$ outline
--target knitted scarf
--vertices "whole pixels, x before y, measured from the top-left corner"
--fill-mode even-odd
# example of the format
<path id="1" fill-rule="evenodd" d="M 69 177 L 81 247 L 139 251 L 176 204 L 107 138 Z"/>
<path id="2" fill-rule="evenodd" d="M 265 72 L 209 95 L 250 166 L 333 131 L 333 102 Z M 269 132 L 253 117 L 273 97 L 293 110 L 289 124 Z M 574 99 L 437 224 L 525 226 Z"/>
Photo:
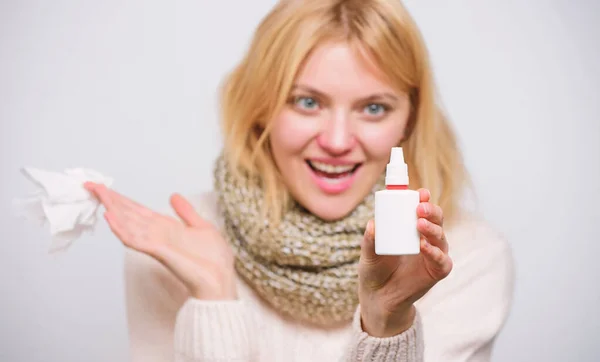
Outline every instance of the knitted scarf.
<path id="1" fill-rule="evenodd" d="M 225 158 L 221 154 L 214 165 L 214 187 L 218 194 L 219 206 L 223 214 L 225 238 L 231 243 L 236 257 L 235 266 L 237 272 L 257 293 L 279 312 L 299 320 L 320 325 L 329 325 L 333 323 L 350 321 L 358 304 L 357 289 L 357 268 L 360 252 L 360 244 L 367 223 L 374 215 L 374 196 L 371 192 L 347 217 L 329 223 L 312 214 L 295 202 L 285 213 L 281 223 L 275 226 L 270 225 L 269 221 L 260 217 L 264 194 L 259 180 L 234 176 Z M 383 187 L 383 182 L 378 182 L 374 187 L 373 192 Z"/>

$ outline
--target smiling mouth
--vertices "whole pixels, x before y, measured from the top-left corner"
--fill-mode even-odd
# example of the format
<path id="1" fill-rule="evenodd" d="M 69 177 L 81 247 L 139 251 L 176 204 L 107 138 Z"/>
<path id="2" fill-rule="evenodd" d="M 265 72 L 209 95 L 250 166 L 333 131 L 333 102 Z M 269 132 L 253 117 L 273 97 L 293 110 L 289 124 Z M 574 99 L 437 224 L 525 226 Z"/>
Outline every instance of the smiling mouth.
<path id="1" fill-rule="evenodd" d="M 316 176 L 329 182 L 334 183 L 340 182 L 352 176 L 358 169 L 362 165 L 361 163 L 346 165 L 333 165 L 321 162 L 316 161 L 306 160 L 307 163 Z"/>

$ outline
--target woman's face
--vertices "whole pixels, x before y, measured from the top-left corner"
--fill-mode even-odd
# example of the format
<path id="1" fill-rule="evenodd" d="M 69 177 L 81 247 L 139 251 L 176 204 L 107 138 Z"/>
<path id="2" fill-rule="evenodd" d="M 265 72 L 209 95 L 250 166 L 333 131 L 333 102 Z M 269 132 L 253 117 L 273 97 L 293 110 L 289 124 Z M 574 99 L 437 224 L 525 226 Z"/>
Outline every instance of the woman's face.
<path id="1" fill-rule="evenodd" d="M 397 146 L 403 137 L 410 110 L 409 96 L 396 91 L 355 55 L 350 47 L 343 43 L 327 43 L 315 49 L 300 70 L 287 104 L 274 120 L 270 141 L 275 161 L 285 184 L 294 199 L 315 215 L 326 220 L 339 219 L 351 212 L 369 193 L 388 163 L 391 148 Z"/>

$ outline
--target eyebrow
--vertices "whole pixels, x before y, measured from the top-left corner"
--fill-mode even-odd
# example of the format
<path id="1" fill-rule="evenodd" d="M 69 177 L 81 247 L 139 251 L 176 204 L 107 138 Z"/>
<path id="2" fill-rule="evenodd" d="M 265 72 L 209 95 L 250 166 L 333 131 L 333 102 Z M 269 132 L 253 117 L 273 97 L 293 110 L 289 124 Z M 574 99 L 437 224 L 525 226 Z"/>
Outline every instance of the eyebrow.
<path id="1" fill-rule="evenodd" d="M 380 93 L 371 95 L 361 99 L 361 101 L 369 101 L 378 99 L 387 98 L 393 101 L 399 101 L 399 98 L 394 94 L 387 92 L 383 92 L 385 93 Z M 300 84 L 296 84 L 292 86 L 292 91 L 298 89 L 303 90 L 321 97 L 325 98 L 329 98 L 325 93 L 318 90 L 312 87 Z"/>

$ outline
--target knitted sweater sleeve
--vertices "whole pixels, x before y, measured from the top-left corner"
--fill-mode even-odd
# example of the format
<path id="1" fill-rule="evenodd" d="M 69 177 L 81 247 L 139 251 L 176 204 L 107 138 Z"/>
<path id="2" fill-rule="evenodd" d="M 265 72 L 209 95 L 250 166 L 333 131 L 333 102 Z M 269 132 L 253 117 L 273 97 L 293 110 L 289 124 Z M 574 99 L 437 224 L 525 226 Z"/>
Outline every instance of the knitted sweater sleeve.
<path id="1" fill-rule="evenodd" d="M 354 316 L 352 324 L 352 335 L 349 346 L 345 354 L 340 362 L 376 361 L 381 362 L 418 362 L 423 361 L 423 354 L 424 346 L 420 313 L 417 311 L 413 324 L 409 329 L 398 335 L 386 338 L 379 338 L 371 336 L 362 330 L 362 326 L 359 306 Z"/>

